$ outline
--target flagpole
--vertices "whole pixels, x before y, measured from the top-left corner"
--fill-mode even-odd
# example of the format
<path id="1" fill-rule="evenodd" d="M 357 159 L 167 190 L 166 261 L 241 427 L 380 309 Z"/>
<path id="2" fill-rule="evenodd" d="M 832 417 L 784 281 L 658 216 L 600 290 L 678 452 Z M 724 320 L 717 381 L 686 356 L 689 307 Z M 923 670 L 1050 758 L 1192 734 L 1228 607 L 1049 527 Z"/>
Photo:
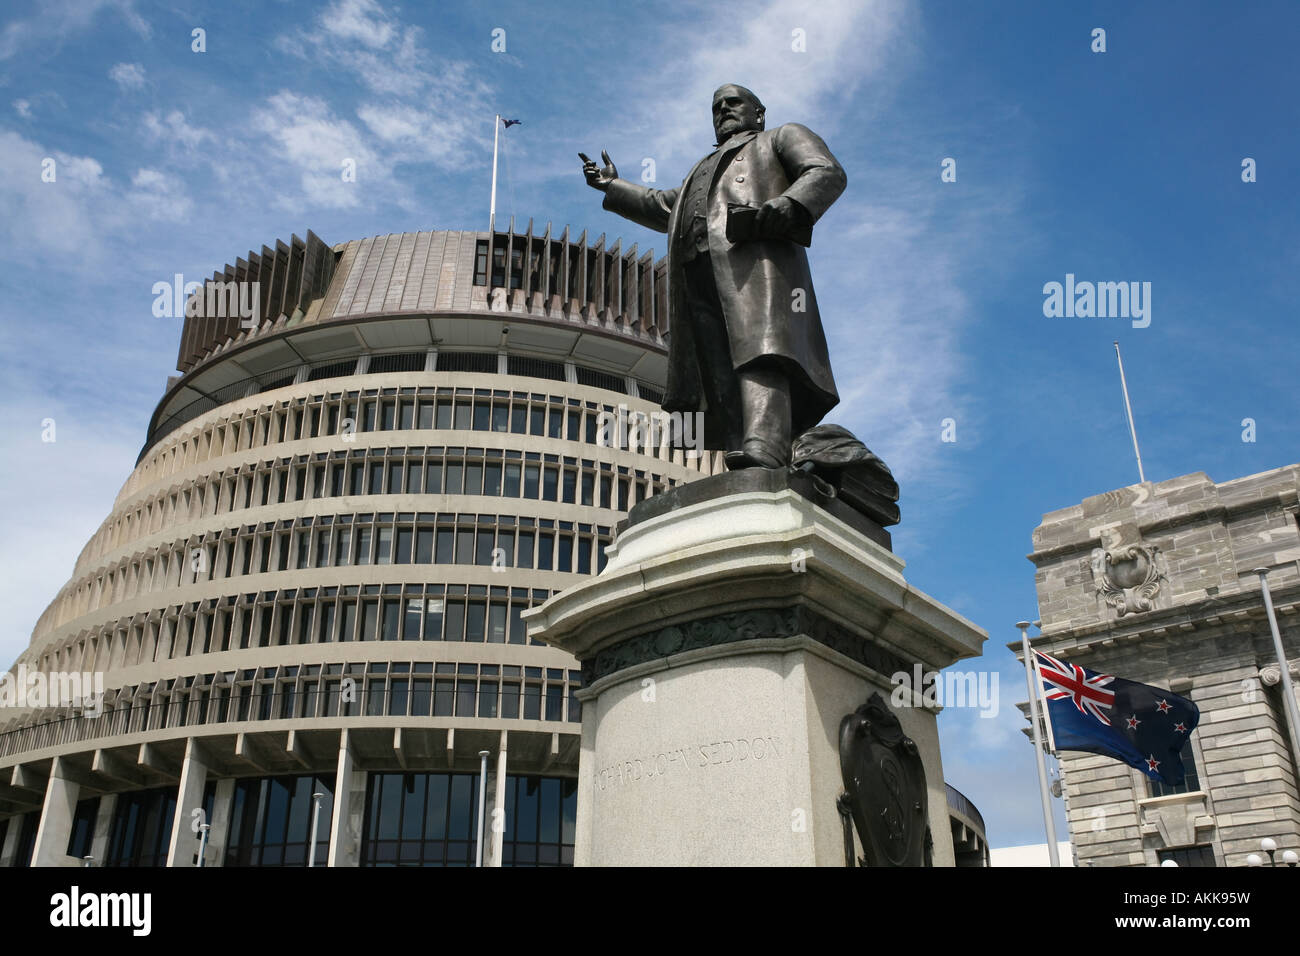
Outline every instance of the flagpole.
<path id="1" fill-rule="evenodd" d="M 1269 569 L 1264 567 L 1253 569 L 1259 577 L 1262 595 L 1278 661 L 1285 715 L 1293 754 L 1300 760 L 1300 714 L 1297 714 L 1296 698 L 1289 672 L 1289 664 L 1279 631 L 1269 585 L 1267 580 Z"/>
<path id="2" fill-rule="evenodd" d="M 1033 654 L 1033 660 L 1035 683 L 1039 693 L 1039 702 L 1042 709 L 1043 721 L 1048 740 L 1048 749 L 1053 756 L 1057 756 L 1052 723 L 1046 700 L 1041 673 L 1037 659 L 1037 654 Z"/>
<path id="3" fill-rule="evenodd" d="M 500 114 L 496 114 L 494 120 L 494 139 L 491 192 L 490 213 L 489 232 L 494 233 L 497 179 L 497 166 L 499 139 L 501 120 Z"/>
<path id="4" fill-rule="evenodd" d="M 1038 692 L 1034 686 L 1036 671 L 1034 667 L 1028 633 L 1030 622 L 1022 621 L 1014 625 L 1021 630 L 1022 643 L 1029 697 L 1029 702 L 1036 766 L 1048 845 L 1049 860 L 1052 867 L 1059 867 L 1060 863 L 1053 815 L 1049 792 L 1038 712 Z"/>
<path id="5" fill-rule="evenodd" d="M 1134 422 L 1119 345 L 1117 340 L 1113 342 L 1118 362 L 1122 388 L 1139 474 L 1140 482 L 1145 483 L 1144 472 L 1138 444 Z"/>

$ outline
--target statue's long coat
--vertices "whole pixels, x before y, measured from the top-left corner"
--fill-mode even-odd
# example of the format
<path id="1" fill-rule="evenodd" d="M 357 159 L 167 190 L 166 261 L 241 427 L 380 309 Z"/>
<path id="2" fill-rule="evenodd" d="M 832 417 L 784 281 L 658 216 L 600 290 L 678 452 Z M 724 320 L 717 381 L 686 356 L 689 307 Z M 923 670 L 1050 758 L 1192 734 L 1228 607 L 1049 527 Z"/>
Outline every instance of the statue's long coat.
<path id="1" fill-rule="evenodd" d="M 788 240 L 771 239 L 729 242 L 726 237 L 727 203 L 757 206 L 782 194 L 800 204 L 817 221 L 845 188 L 846 174 L 818 135 L 800 124 L 786 124 L 771 130 L 738 132 L 723 144 L 708 195 L 708 241 L 713 269 L 730 339 L 732 367 L 737 370 L 762 357 L 781 359 L 791 376 L 794 437 L 816 424 L 839 401 L 804 247 Z M 709 362 L 700 363 L 684 294 L 683 247 L 689 236 L 689 222 L 684 209 L 688 183 L 703 161 L 699 161 L 678 189 L 653 190 L 621 179 L 610 183 L 602 206 L 644 226 L 669 235 L 669 361 L 664 408 L 670 411 L 705 411 L 704 434 L 706 448 L 726 448 L 738 424 L 715 409 L 706 409 L 701 377 Z"/>

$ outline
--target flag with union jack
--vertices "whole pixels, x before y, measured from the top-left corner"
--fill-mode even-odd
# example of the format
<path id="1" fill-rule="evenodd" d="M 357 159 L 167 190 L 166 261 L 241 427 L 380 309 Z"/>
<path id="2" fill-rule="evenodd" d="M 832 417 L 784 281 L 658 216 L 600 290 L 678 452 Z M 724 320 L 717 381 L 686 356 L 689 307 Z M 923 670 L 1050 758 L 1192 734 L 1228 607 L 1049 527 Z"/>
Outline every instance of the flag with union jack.
<path id="1" fill-rule="evenodd" d="M 1199 708 L 1189 700 L 1153 686 L 1100 673 L 1058 659 L 1040 651 L 1034 651 L 1057 750 L 1074 750 L 1114 757 L 1142 771 L 1151 779 L 1174 785 L 1182 783 L 1185 774 L 1180 753 L 1199 720 Z"/>

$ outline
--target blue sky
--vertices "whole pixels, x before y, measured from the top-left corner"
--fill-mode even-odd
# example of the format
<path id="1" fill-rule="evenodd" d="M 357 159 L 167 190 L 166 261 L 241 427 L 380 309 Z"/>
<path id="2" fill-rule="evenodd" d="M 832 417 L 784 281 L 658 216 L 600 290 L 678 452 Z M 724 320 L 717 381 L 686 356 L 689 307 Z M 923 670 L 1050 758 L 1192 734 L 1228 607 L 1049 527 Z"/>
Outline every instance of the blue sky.
<path id="1" fill-rule="evenodd" d="M 1030 749 L 1019 732 L 1023 674 L 1006 648 L 1016 620 L 1036 617 L 1029 535 L 1044 513 L 1137 480 L 1111 343 L 1121 341 L 1148 479 L 1202 471 L 1219 481 L 1296 462 L 1300 431 L 1294 369 L 1300 281 L 1300 128 L 1295 97 L 1300 8 L 1291 3 L 915 3 L 876 2 L 653 4 L 181 2 L 8 2 L 0 29 L 0 395 L 7 464 L 0 481 L 6 545 L 0 552 L 0 659 L 13 660 L 127 477 L 176 356 L 177 321 L 153 317 L 151 285 L 178 272 L 197 279 L 250 249 L 310 228 L 331 244 L 380 232 L 486 228 L 494 112 L 524 120 L 504 134 L 498 215 L 583 228 L 663 253 L 664 239 L 602 211 L 575 154 L 607 148 L 627 179 L 654 158 L 658 185 L 673 187 L 712 143 L 710 92 L 723 81 L 746 84 L 766 102 L 768 127 L 797 120 L 821 134 L 848 172 L 848 190 L 819 224 L 810 259 L 843 402 L 828 418 L 850 427 L 892 466 L 901 483 L 903 520 L 894 537 L 911 582 L 990 630 L 984 658 L 960 666 L 999 672 L 1003 707 L 995 720 L 952 708 L 940 717 L 946 777 L 982 809 L 995 847 L 1043 841 Z M 1122 319 L 1044 317 L 1044 282 L 1078 280 L 1151 282 L 1151 325 L 1141 329 Z M 940 182 L 941 161 L 956 159 L 957 182 Z M 1242 158 L 1257 161 L 1257 182 L 1241 182 Z M 57 181 L 40 181 L 44 158 L 56 159 Z M 40 441 L 44 418 L 56 420 L 56 442 Z M 345 158 L 357 161 L 356 183 L 338 175 Z M 1106 29 L 1106 53 L 1090 50 L 1096 27 Z M 191 50 L 193 29 L 206 30 L 206 53 Z M 1241 441 L 1245 417 L 1256 420 L 1256 442 Z M 946 418 L 954 419 L 956 442 L 940 440 Z M 505 52 L 491 50 L 496 28 L 505 31 Z M 792 50 L 793 30 L 804 30 L 806 50 Z"/>

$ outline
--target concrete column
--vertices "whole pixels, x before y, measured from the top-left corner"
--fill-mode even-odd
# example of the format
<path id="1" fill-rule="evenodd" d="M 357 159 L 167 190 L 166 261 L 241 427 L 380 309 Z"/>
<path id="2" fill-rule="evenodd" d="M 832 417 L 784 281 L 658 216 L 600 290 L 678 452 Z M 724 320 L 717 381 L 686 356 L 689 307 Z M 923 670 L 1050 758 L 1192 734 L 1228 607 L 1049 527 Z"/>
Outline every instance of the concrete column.
<path id="1" fill-rule="evenodd" d="M 94 827 L 90 852 L 93 858 L 93 866 L 102 866 L 108 852 L 113 816 L 117 799 L 117 794 L 106 794 L 101 797 L 99 808 Z"/>
<path id="2" fill-rule="evenodd" d="M 360 839 L 364 817 L 366 778 L 365 771 L 358 768 L 348 731 L 344 729 L 341 735 L 337 767 L 329 848 L 327 865 L 331 867 L 355 867 L 359 865 Z"/>
<path id="3" fill-rule="evenodd" d="M 505 809 L 508 780 L 507 771 L 507 752 L 508 732 L 504 730 L 500 733 L 499 749 L 496 766 L 493 808 L 487 824 L 490 839 L 484 866 L 501 867 L 506 823 Z"/>
<path id="4" fill-rule="evenodd" d="M 16 854 L 20 835 L 26 814 L 22 813 L 9 817 L 8 826 L 3 845 L 0 849 L 0 867 L 6 868 L 14 866 L 14 858 Z"/>
<path id="5" fill-rule="evenodd" d="M 51 769 L 33 851 L 32 866 L 37 867 L 63 866 L 68 864 L 67 849 L 79 794 L 80 786 L 64 777 L 63 758 L 55 757 Z"/>
<path id="6" fill-rule="evenodd" d="M 224 860 L 230 828 L 235 781 L 232 777 L 218 781 L 215 790 L 212 816 L 205 862 L 204 867 L 222 866 Z"/>
<path id="7" fill-rule="evenodd" d="M 201 835 L 193 830 L 193 810 L 202 808 L 208 770 L 205 754 L 196 738 L 189 738 L 187 744 L 178 787 L 177 804 L 173 820 L 171 839 L 166 865 L 170 867 L 183 866 L 193 866 Z"/>

